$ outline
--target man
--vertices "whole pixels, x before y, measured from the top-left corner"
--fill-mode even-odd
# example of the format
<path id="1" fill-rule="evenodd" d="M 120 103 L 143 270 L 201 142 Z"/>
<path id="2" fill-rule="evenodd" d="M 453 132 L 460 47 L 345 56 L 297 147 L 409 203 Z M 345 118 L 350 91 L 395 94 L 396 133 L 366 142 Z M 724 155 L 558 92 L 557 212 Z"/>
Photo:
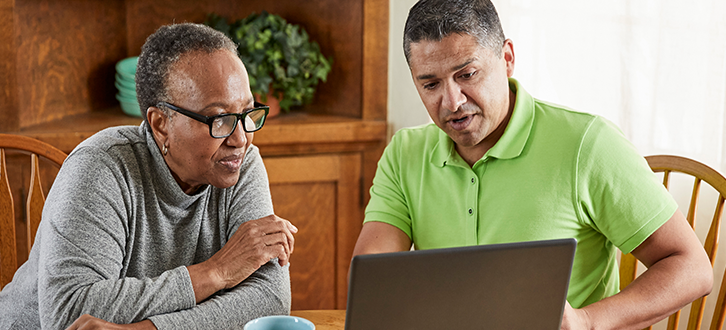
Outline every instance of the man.
<path id="1" fill-rule="evenodd" d="M 572 237 L 579 240 L 561 329 L 640 329 L 656 322 L 693 300 L 710 292 L 712 281 L 711 267 L 703 248 L 668 193 L 656 179 L 641 156 L 613 125 L 600 117 L 576 112 L 532 98 L 512 76 L 515 60 L 512 41 L 504 38 L 495 7 L 487 0 L 422 0 L 411 9 L 404 30 L 404 50 L 416 88 L 434 124 L 398 131 L 383 154 L 371 190 L 371 197 L 354 255 L 410 250 L 411 246 L 421 249 Z M 649 268 L 641 277 L 618 294 L 617 249 L 634 254 Z"/>
<path id="2" fill-rule="evenodd" d="M 257 148 L 251 144 L 254 132 L 262 127 L 268 108 L 253 101 L 245 68 L 237 55 L 234 43 L 218 31 L 199 24 L 179 24 L 162 27 L 149 37 L 142 49 L 136 75 L 138 98 L 146 119 L 139 127 L 117 127 L 102 131 L 80 144 L 66 159 L 48 196 L 38 234 L 28 260 L 0 294 L 0 329 L 70 328 L 207 329 L 239 328 L 251 319 L 265 315 L 289 313 L 291 297 L 288 261 L 294 246 L 293 234 L 298 230 L 286 220 L 274 216 L 266 173 Z"/>

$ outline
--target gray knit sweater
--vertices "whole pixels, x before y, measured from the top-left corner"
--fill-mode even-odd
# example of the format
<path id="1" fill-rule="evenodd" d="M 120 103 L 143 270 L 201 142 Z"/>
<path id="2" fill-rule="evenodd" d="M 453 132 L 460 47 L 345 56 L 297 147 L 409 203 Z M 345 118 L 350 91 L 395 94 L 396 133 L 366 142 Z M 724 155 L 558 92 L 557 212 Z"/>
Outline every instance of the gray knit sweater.
<path id="1" fill-rule="evenodd" d="M 243 162 L 239 182 L 226 190 L 208 186 L 191 196 L 184 193 L 173 178 L 160 153 L 146 124 L 137 127 L 117 127 L 104 130 L 84 141 L 66 159 L 47 198 L 40 227 L 28 261 L 18 270 L 13 279 L 0 293 L 0 329 L 64 329 L 81 315 L 86 313 L 114 323 L 130 323 L 149 319 L 160 329 L 213 329 L 240 328 L 248 320 L 265 315 L 289 313 L 291 298 L 288 267 L 281 267 L 274 261 L 269 262 L 236 287 L 214 295 L 197 305 L 187 266 L 207 260 L 224 245 L 241 223 L 273 214 L 266 172 L 257 148 L 251 145 Z"/>

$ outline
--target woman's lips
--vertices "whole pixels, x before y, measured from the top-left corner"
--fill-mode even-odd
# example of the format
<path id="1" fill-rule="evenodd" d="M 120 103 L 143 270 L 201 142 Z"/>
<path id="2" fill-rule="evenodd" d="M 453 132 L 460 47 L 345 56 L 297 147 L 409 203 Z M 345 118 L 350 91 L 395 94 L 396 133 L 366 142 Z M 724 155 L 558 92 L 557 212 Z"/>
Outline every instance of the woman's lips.
<path id="1" fill-rule="evenodd" d="M 448 122 L 451 127 L 455 130 L 460 131 L 466 129 L 472 121 L 473 115 L 467 115 L 467 116 L 457 119 L 453 119 Z"/>
<path id="2" fill-rule="evenodd" d="M 233 172 L 238 171 L 241 166 L 243 160 L 243 156 L 227 156 L 218 162 L 229 170 Z"/>

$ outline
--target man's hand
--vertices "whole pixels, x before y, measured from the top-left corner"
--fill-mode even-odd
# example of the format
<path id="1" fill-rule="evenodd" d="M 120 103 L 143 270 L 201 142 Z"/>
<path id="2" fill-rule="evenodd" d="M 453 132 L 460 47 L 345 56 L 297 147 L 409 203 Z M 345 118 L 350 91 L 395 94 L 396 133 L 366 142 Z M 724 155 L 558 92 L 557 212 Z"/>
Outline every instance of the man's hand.
<path id="1" fill-rule="evenodd" d="M 576 330 L 591 329 L 588 313 L 584 310 L 572 308 L 570 304 L 566 300 L 565 307 L 563 317 L 561 325 L 561 330 Z"/>
<path id="2" fill-rule="evenodd" d="M 67 330 L 82 330 L 105 329 L 119 330 L 124 329 L 150 329 L 157 330 L 152 321 L 147 320 L 132 324 L 125 325 L 121 325 L 105 321 L 87 314 L 84 314 L 75 321 Z"/>
<path id="3" fill-rule="evenodd" d="M 281 266 L 287 265 L 294 248 L 294 239 L 293 234 L 298 232 L 297 228 L 288 221 L 275 215 L 271 215 L 263 218 L 246 222 L 241 225 L 226 244 L 218 252 L 205 262 L 187 267 L 191 277 L 197 302 L 200 302 L 219 290 L 234 287 L 248 277 L 263 265 L 273 259 L 277 257 Z"/>

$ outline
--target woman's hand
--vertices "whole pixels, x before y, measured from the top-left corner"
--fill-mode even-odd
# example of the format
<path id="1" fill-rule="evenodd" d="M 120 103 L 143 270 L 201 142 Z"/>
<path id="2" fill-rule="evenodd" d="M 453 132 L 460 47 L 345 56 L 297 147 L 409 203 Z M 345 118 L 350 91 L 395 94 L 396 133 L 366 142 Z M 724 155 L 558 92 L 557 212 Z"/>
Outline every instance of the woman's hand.
<path id="1" fill-rule="evenodd" d="M 277 257 L 281 266 L 287 265 L 294 248 L 294 239 L 293 234 L 297 232 L 297 228 L 288 221 L 275 215 L 271 215 L 263 218 L 243 223 L 228 241 L 208 262 L 213 263 L 221 280 L 225 283 L 224 288 L 229 288 L 237 285 L 266 263 Z"/>
<path id="2" fill-rule="evenodd" d="M 191 277 L 197 302 L 200 302 L 219 290 L 234 287 L 248 277 L 263 265 L 273 259 L 278 258 L 280 266 L 288 265 L 290 256 L 294 249 L 294 239 L 293 234 L 298 232 L 297 228 L 288 221 L 275 215 L 271 215 L 260 219 L 248 221 L 242 224 L 223 247 L 208 260 L 199 264 L 187 267 Z"/>

